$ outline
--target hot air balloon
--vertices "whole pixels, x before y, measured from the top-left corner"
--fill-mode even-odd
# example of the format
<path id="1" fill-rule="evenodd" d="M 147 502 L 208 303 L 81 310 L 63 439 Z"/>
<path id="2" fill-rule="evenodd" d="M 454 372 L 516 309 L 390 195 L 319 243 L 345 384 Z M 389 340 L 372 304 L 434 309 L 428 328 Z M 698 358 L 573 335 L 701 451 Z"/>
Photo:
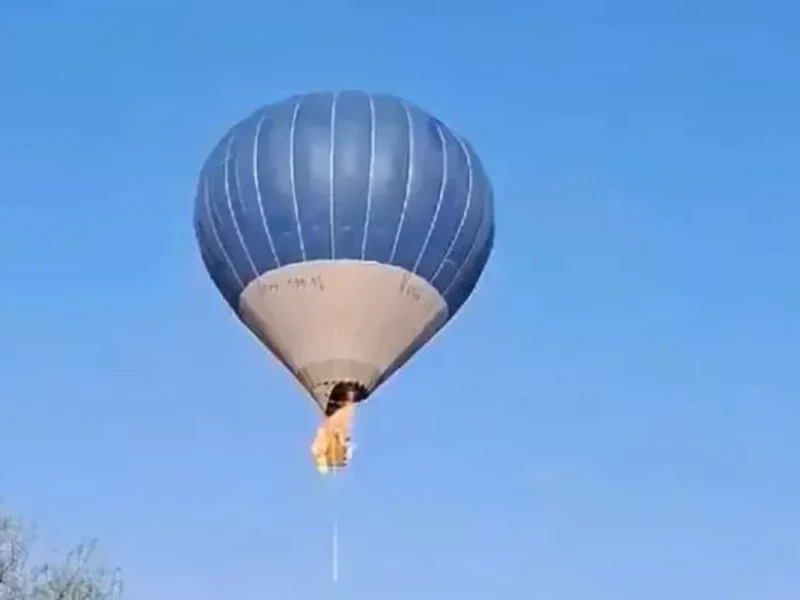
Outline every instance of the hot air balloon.
<path id="1" fill-rule="evenodd" d="M 240 319 L 292 374 L 318 405 L 323 417 L 311 450 L 317 467 L 323 473 L 346 466 L 351 454 L 350 432 L 355 406 L 373 393 L 459 311 L 474 289 L 489 258 L 495 236 L 492 188 L 479 158 L 469 143 L 440 121 L 410 102 L 390 95 L 351 91 L 296 95 L 261 108 L 231 128 L 211 152 L 200 173 L 194 209 L 194 227 L 202 260 L 217 289 Z"/>

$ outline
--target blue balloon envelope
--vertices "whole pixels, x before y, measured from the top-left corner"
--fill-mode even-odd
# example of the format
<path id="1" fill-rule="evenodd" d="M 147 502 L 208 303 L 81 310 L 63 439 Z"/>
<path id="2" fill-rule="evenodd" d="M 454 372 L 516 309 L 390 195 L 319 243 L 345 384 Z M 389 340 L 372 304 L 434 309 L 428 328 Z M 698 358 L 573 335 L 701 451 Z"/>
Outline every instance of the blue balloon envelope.
<path id="1" fill-rule="evenodd" d="M 283 363 L 329 416 L 342 404 L 333 398 L 344 384 L 354 402 L 367 397 L 454 316 L 473 291 L 489 258 L 494 238 L 493 190 L 479 158 L 468 142 L 421 108 L 394 96 L 355 91 L 296 95 L 262 108 L 232 127 L 212 151 L 200 174 L 195 205 L 195 229 L 202 259 L 218 290 L 241 319 Z"/>

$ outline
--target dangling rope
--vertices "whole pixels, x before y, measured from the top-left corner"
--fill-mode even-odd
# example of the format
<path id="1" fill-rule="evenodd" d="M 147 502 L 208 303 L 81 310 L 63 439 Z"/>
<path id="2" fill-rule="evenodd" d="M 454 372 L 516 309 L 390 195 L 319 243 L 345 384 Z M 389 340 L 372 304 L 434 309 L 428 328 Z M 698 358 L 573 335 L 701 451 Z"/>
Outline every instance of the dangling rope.
<path id="1" fill-rule="evenodd" d="M 331 490 L 333 515 L 332 534 L 332 543 L 331 548 L 332 552 L 331 559 L 331 571 L 333 584 L 337 584 L 339 579 L 339 494 L 337 482 L 339 475 L 338 471 L 334 469 L 330 474 L 331 484 L 330 482 Z"/>
<path id="2" fill-rule="evenodd" d="M 338 511 L 334 509 L 333 535 L 332 546 L 332 578 L 334 584 L 338 583 Z"/>
<path id="3" fill-rule="evenodd" d="M 349 472 L 351 467 L 334 469 L 329 473 L 331 496 L 332 511 L 331 568 L 332 582 L 336 585 L 339 581 L 340 567 L 341 563 L 340 558 L 340 520 L 344 493 L 343 489 L 352 476 Z"/>

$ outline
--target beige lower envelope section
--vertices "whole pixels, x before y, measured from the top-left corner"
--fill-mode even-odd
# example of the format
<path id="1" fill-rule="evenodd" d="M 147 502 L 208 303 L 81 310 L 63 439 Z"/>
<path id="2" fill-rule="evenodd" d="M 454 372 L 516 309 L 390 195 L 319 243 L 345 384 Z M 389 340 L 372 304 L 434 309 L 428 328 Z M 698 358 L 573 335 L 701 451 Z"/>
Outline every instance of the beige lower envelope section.
<path id="1" fill-rule="evenodd" d="M 352 455 L 351 433 L 355 410 L 355 403 L 347 403 L 325 419 L 318 429 L 311 447 L 311 452 L 317 469 L 321 474 L 326 474 L 334 470 L 344 468 L 348 463 Z"/>

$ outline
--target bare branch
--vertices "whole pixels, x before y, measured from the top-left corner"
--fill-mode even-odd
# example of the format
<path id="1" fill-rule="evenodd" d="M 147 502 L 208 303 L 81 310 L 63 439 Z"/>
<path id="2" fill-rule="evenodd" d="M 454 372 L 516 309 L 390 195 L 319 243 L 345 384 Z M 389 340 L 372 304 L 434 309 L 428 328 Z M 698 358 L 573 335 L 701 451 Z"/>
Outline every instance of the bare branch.
<path id="1" fill-rule="evenodd" d="M 0 600 L 22 600 L 25 596 L 25 592 L 29 582 L 27 578 L 27 566 L 29 555 L 29 550 L 32 539 L 30 532 L 26 530 L 20 522 L 7 516 L 0 516 Z"/>
<path id="2" fill-rule="evenodd" d="M 81 544 L 68 553 L 64 559 L 31 566 L 29 562 L 34 535 L 17 520 L 0 515 L 0 600 L 116 600 L 121 596 L 122 586 L 119 572 L 94 564 L 93 557 L 96 545 L 92 542 Z"/>

